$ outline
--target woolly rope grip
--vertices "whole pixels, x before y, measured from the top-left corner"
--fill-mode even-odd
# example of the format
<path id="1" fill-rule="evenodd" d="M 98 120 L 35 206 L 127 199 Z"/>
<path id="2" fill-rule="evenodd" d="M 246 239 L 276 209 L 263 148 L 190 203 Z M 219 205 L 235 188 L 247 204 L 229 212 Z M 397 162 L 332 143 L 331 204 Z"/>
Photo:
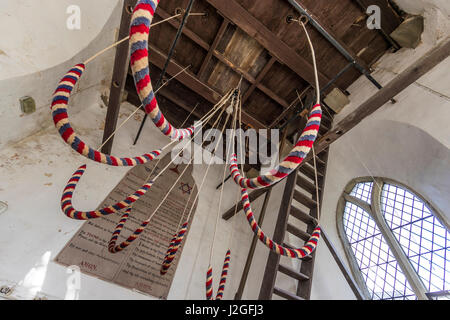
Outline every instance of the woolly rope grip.
<path id="1" fill-rule="evenodd" d="M 131 212 L 131 207 L 128 207 L 125 212 L 122 216 L 120 221 L 116 228 L 108 245 L 108 250 L 112 253 L 116 253 L 115 248 L 117 240 L 124 226 L 128 219 Z"/>
<path id="2" fill-rule="evenodd" d="M 212 296 L 213 294 L 212 284 L 213 284 L 212 272 L 212 268 L 213 267 L 209 266 L 207 271 L 206 280 L 206 296 L 207 300 L 213 300 Z"/>
<path id="3" fill-rule="evenodd" d="M 164 135 L 168 136 L 173 140 L 182 140 L 192 135 L 194 131 L 194 126 L 187 129 L 178 129 L 172 126 L 167 120 L 159 108 L 151 82 L 148 57 L 148 39 L 151 25 L 159 0 L 139 0 L 135 8 L 133 13 L 130 31 L 130 45 L 131 57 L 130 61 L 137 92 L 144 106 L 146 112 L 150 117 L 156 126 Z"/>
<path id="4" fill-rule="evenodd" d="M 141 156 L 133 158 L 120 158 L 108 155 L 95 150 L 88 145 L 78 137 L 76 133 L 71 126 L 68 115 L 68 110 L 67 110 L 70 97 L 74 87 L 81 77 L 85 69 L 85 64 L 78 64 L 67 73 L 61 80 L 53 96 L 51 107 L 53 120 L 55 125 L 64 141 L 80 154 L 96 162 L 114 166 L 135 166 L 139 164 L 144 164 L 150 161 L 154 158 L 152 154 L 145 154 Z"/>
<path id="5" fill-rule="evenodd" d="M 177 240 L 178 234 L 179 233 L 175 233 L 175 234 L 172 239 L 168 247 L 166 255 L 163 261 L 163 263 L 161 267 L 160 273 L 161 275 L 165 275 L 167 272 L 164 271 L 164 265 L 169 254 L 169 253 L 173 247 L 176 240 Z"/>
<path id="6" fill-rule="evenodd" d="M 187 232 L 188 224 L 188 222 L 185 222 L 182 226 L 180 230 L 177 235 L 175 235 L 170 244 L 165 258 L 163 263 L 161 267 L 160 273 L 161 275 L 165 275 L 168 271 L 178 251 L 185 236 Z"/>
<path id="7" fill-rule="evenodd" d="M 321 233 L 321 227 L 316 227 L 307 243 L 301 248 L 297 249 L 292 249 L 286 248 L 276 243 L 270 238 L 266 236 L 256 221 L 254 217 L 249 199 L 249 196 L 246 189 L 242 189 L 242 200 L 245 214 L 250 225 L 254 233 L 256 234 L 260 241 L 273 251 L 280 255 L 286 256 L 292 258 L 296 258 L 300 259 L 305 257 L 309 255 L 316 249 Z"/>
<path id="8" fill-rule="evenodd" d="M 233 154 L 230 167 L 231 174 L 235 182 L 243 188 L 254 189 L 258 189 L 270 186 L 286 177 L 299 166 L 309 153 L 317 137 L 321 122 L 322 114 L 322 110 L 320 104 L 316 104 L 312 110 L 305 128 L 297 143 L 290 153 L 276 169 L 271 170 L 268 174 L 262 175 L 252 179 L 244 178 L 241 174 L 238 168 L 236 154 Z"/>
<path id="9" fill-rule="evenodd" d="M 78 184 L 86 169 L 86 165 L 82 165 L 72 176 L 65 188 L 61 200 L 61 209 L 69 218 L 77 220 L 87 220 L 109 215 L 128 207 L 135 202 L 151 188 L 153 182 L 144 184 L 142 187 L 133 194 L 129 196 L 124 200 L 113 205 L 99 210 L 85 212 L 76 210 L 72 205 L 73 194 Z M 160 151 L 156 151 L 151 154 L 152 159 L 156 157 L 160 154 Z"/>
<path id="10" fill-rule="evenodd" d="M 115 231 L 108 245 L 108 249 L 110 253 L 117 253 L 122 251 L 134 242 L 141 234 L 150 222 L 150 220 L 146 220 L 141 223 L 140 227 L 136 229 L 132 235 L 128 237 L 125 241 L 120 244 L 116 246 L 116 243 L 121 232 L 125 224 L 128 219 L 131 212 L 131 208 L 128 208 L 124 215 L 123 215 L 121 220 L 117 226 Z"/>
<path id="11" fill-rule="evenodd" d="M 231 258 L 231 250 L 228 250 L 226 254 L 222 271 L 221 278 L 216 298 L 216 300 L 222 300 L 226 282 L 228 274 L 229 266 Z M 207 271 L 206 280 L 206 296 L 207 300 L 213 300 L 213 296 L 212 298 L 213 292 L 213 280 L 212 271 L 213 271 L 211 266 L 209 266 Z"/>
<path id="12" fill-rule="evenodd" d="M 216 300 L 222 300 L 225 289 L 228 273 L 231 257 L 231 250 L 228 250 L 226 254 L 222 271 L 221 278 L 219 285 L 218 292 L 216 298 Z"/>

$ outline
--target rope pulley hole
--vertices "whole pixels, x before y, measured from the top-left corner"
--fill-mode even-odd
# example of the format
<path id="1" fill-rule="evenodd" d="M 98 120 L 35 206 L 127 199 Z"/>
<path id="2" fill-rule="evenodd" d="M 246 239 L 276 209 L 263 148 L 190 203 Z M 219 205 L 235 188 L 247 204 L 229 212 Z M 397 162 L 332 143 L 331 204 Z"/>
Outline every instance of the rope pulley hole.
<path id="1" fill-rule="evenodd" d="M 128 14 L 132 14 L 134 9 L 133 6 L 129 5 L 126 7 L 126 10 Z"/>
<path id="2" fill-rule="evenodd" d="M 308 24 L 309 20 L 307 16 L 305 15 L 301 15 L 298 20 L 300 22 L 298 23 Z"/>
<path id="3" fill-rule="evenodd" d="M 184 14 L 185 10 L 179 7 L 175 9 L 175 15 L 177 15 Z"/>
<path id="4" fill-rule="evenodd" d="M 113 85 L 115 88 L 119 88 L 120 87 L 120 83 L 117 81 L 113 81 Z"/>
<path id="5" fill-rule="evenodd" d="M 290 24 L 291 23 L 294 21 L 294 17 L 292 15 L 288 15 L 286 18 L 286 23 Z"/>

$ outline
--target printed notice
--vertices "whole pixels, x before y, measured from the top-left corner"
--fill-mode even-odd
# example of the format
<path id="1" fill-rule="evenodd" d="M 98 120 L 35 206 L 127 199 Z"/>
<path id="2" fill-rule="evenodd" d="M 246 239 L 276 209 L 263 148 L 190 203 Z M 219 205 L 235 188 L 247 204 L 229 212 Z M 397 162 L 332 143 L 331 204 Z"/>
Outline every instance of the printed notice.
<path id="1" fill-rule="evenodd" d="M 122 231 L 117 244 L 125 240 L 139 227 L 143 220 L 147 219 L 159 205 L 174 184 L 174 188 L 139 238 L 123 251 L 115 254 L 110 253 L 107 247 L 112 234 L 121 218 L 122 212 L 105 217 L 85 222 L 80 229 L 57 256 L 55 261 L 65 266 L 78 265 L 82 272 L 112 283 L 142 292 L 161 299 L 167 299 L 169 292 L 183 247 L 181 247 L 168 273 L 164 276 L 160 276 L 160 269 L 169 244 L 180 225 L 185 222 L 192 207 L 191 223 L 197 204 L 192 202 L 196 199 L 197 189 L 192 174 L 192 165 L 188 168 L 179 181 L 175 183 L 186 167 L 185 163 L 178 166 L 172 164 L 157 180 L 150 190 L 134 205 L 129 219 Z M 150 163 L 132 168 L 123 179 L 107 197 L 100 207 L 106 207 L 124 199 L 142 186 L 146 177 L 151 173 L 156 165 L 153 177 L 170 163 L 171 155 L 170 153 L 157 164 L 157 159 Z"/>

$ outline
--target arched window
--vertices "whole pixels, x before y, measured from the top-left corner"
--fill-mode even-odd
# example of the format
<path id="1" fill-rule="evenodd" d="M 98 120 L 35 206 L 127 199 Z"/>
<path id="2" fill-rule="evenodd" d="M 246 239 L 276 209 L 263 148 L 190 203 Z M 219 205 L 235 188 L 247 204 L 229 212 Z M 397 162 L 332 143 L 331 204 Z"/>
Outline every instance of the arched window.
<path id="1" fill-rule="evenodd" d="M 421 299 L 450 299 L 450 240 L 448 224 L 439 213 L 427 201 L 399 183 L 386 179 L 361 178 L 353 181 L 346 187 L 338 204 L 338 227 L 354 276 L 368 299 L 391 299 L 398 300 Z"/>

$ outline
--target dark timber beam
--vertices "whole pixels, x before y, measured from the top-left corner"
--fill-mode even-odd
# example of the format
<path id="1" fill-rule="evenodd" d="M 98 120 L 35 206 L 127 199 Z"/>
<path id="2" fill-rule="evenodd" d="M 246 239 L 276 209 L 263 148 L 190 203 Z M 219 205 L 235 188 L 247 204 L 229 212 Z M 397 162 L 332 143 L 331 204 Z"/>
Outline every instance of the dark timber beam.
<path id="1" fill-rule="evenodd" d="M 341 47 L 348 53 L 350 59 L 347 60 L 352 60 L 357 63 L 366 70 L 370 70 L 370 67 L 361 59 L 357 56 L 355 52 L 342 41 L 338 38 L 328 25 L 323 21 L 322 21 L 315 15 L 310 11 L 298 0 L 292 0 L 288 2 L 294 1 L 298 7 L 299 8 L 300 8 L 309 14 L 309 16 L 313 19 L 314 25 L 317 28 L 316 24 L 320 26 L 325 32 L 337 42 L 338 42 Z"/>
<path id="2" fill-rule="evenodd" d="M 201 96 L 213 104 L 219 102 L 222 96 L 218 93 L 196 78 L 196 76 L 192 72 L 186 71 L 180 74 L 179 74 L 176 80 L 188 88 Z M 150 43 L 149 50 L 149 58 L 150 62 L 160 69 L 162 69 L 167 58 L 162 52 Z M 250 125 L 256 129 L 266 129 L 267 126 L 243 111 L 242 114 L 242 118 L 243 122 Z M 167 68 L 167 74 L 174 76 L 184 69 L 180 66 L 172 59 Z"/>
<path id="3" fill-rule="evenodd" d="M 311 90 L 312 90 L 312 86 L 308 86 L 303 92 L 299 94 L 299 97 L 298 97 L 291 103 L 289 107 L 284 110 L 275 120 L 271 123 L 270 128 L 274 128 L 293 108 L 298 104 L 296 103 L 301 103 L 300 99 L 303 99 L 306 94 Z"/>
<path id="4" fill-rule="evenodd" d="M 245 104 L 245 103 L 254 91 L 264 78 L 271 68 L 276 61 L 276 58 L 272 57 L 271 58 L 261 71 L 256 79 L 255 83 L 252 84 L 245 94 L 242 100 L 242 103 Z"/>
<path id="5" fill-rule="evenodd" d="M 214 52 L 222 39 L 229 24 L 229 20 L 225 18 L 224 19 L 214 40 L 213 43 L 209 49 L 207 54 L 202 64 L 197 76 L 201 80 L 205 80 L 205 73 L 207 66 L 210 61 L 212 57 Z"/>
<path id="6" fill-rule="evenodd" d="M 221 53 L 216 50 L 221 38 L 226 30 L 226 28 L 230 23 L 228 19 L 224 18 L 224 22 L 218 33 L 214 42 L 211 46 L 186 26 L 183 30 L 184 35 L 208 52 L 208 53 L 203 62 L 197 77 L 200 81 L 204 82 L 206 79 L 206 67 L 212 57 L 216 58 L 228 67 L 238 74 L 243 76 L 248 82 L 260 90 L 275 102 L 279 104 L 285 109 L 289 107 L 289 104 L 282 98 L 270 89 L 260 83 L 262 79 L 258 81 L 258 78 L 256 79 L 248 73 L 248 72 L 237 66 Z M 162 9 L 158 8 L 157 13 L 160 17 L 165 19 L 169 17 L 169 14 Z M 170 24 L 175 28 L 179 28 L 179 21 L 171 20 Z M 273 58 L 272 66 L 277 59 Z"/>
<path id="7" fill-rule="evenodd" d="M 289 104 L 282 98 L 270 89 L 258 82 L 258 80 L 256 79 L 247 72 L 234 64 L 230 61 L 222 54 L 216 50 L 215 50 L 213 54 L 217 58 L 223 63 L 234 71 L 238 74 L 243 76 L 245 80 L 249 82 L 264 93 L 270 98 L 280 105 L 285 109 L 289 107 Z"/>
<path id="8" fill-rule="evenodd" d="M 117 47 L 116 51 L 114 67 L 107 112 L 103 139 L 103 143 L 115 132 L 119 114 L 122 97 L 122 93 L 124 88 L 128 69 L 128 58 L 129 44 L 128 42 L 124 42 Z M 133 8 L 137 1 L 138 0 L 125 0 L 123 5 L 122 14 L 119 32 L 118 39 L 122 39 L 129 35 L 129 30 L 131 22 L 132 11 L 128 8 Z M 104 154 L 111 154 L 114 138 L 112 137 L 101 150 Z"/>
<path id="9" fill-rule="evenodd" d="M 381 27 L 380 32 L 393 47 L 400 50 L 400 46 L 389 36 L 403 21 L 403 20 L 394 10 L 390 5 L 387 0 L 352 0 L 355 2 L 361 7 L 367 15 L 367 9 L 369 6 L 376 5 L 381 9 Z"/>
<path id="10" fill-rule="evenodd" d="M 236 212 L 238 212 L 242 210 L 243 206 L 241 201 L 240 200 L 237 204 L 224 213 L 222 217 L 224 220 L 228 220 L 234 216 L 236 210 Z M 249 198 L 250 202 L 252 202 L 259 198 L 259 197 L 263 195 L 271 189 L 272 188 L 266 188 L 262 189 L 259 189 L 255 190 L 249 194 Z"/>
<path id="11" fill-rule="evenodd" d="M 391 99 L 400 93 L 436 66 L 450 55 L 450 37 L 448 37 L 437 46 L 426 54 L 411 66 L 404 71 L 382 89 L 370 98 L 354 111 L 347 116 L 332 129 L 321 138 L 316 144 L 316 152 L 318 153 L 328 148 L 328 146 L 337 140 L 356 126 L 362 121 L 384 105 Z M 309 154 L 305 162 L 311 159 L 313 155 Z"/>
<path id="12" fill-rule="evenodd" d="M 236 1 L 232 0 L 225 1 L 221 0 L 207 0 L 208 3 L 214 7 L 224 16 L 250 36 L 259 42 L 262 46 L 268 50 L 271 55 L 275 57 L 310 84 L 314 85 L 314 71 L 311 63 L 306 60 L 295 52 L 295 50 L 290 47 L 280 39 L 263 24 L 240 5 Z M 330 79 L 322 73 L 319 73 L 319 79 L 321 84 L 324 85 L 329 82 Z"/>

